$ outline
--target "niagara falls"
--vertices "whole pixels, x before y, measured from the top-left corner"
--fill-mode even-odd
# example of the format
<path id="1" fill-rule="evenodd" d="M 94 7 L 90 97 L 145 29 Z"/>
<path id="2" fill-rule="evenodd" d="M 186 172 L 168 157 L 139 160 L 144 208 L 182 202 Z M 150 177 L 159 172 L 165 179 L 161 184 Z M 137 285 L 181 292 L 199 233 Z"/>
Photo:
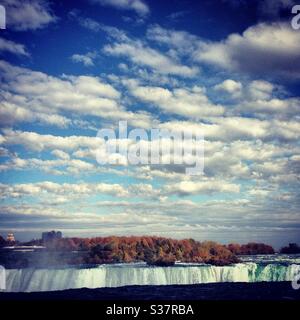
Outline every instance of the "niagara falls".
<path id="1" fill-rule="evenodd" d="M 7 292 L 28 292 L 51 291 L 80 288 L 94 288 L 117 287 L 135 285 L 178 285 L 229 282 L 254 282 L 293 281 L 295 275 L 300 274 L 300 255 L 297 259 L 291 258 L 292 259 L 285 258 L 284 263 L 280 263 L 280 257 L 277 256 L 273 257 L 268 257 L 271 261 L 262 265 L 254 262 L 241 263 L 231 266 L 215 266 L 191 264 L 177 264 L 171 267 L 150 267 L 143 263 L 131 264 L 106 265 L 90 268 L 71 268 L 69 267 L 57 269 L 13 269 L 7 270 Z"/>

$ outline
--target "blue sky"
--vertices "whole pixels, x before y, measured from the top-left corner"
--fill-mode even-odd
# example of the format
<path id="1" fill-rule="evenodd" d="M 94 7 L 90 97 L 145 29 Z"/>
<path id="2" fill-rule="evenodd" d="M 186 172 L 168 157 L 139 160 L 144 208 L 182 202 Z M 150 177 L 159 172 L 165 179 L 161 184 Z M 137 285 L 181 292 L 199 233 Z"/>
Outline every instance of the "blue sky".
<path id="1" fill-rule="evenodd" d="M 7 15 L 7 28 L 0 31 L 0 80 L 1 86 L 0 125 L 0 162 L 1 178 L 0 235 L 13 231 L 18 239 L 27 240 L 39 236 L 44 230 L 59 229 L 67 236 L 136 235 L 157 235 L 174 237 L 216 240 L 223 243 L 257 241 L 269 242 L 277 247 L 288 242 L 300 242 L 299 181 L 300 31 L 291 28 L 293 0 L 261 1 L 148 1 L 144 0 L 28 1 L 6 0 L 1 2 L 5 7 Z M 116 128 L 120 120 L 127 121 L 130 128 L 182 130 L 192 128 L 202 130 L 205 141 L 205 164 L 203 176 L 187 176 L 181 166 L 161 165 L 138 165 L 101 166 L 96 162 L 97 130 L 104 128 Z"/>

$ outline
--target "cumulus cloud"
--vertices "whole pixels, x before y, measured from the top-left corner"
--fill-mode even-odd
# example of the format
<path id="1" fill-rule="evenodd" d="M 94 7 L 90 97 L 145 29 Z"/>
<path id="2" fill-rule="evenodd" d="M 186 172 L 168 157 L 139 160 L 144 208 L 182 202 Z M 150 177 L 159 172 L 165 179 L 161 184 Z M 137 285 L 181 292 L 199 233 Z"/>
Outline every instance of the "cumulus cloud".
<path id="1" fill-rule="evenodd" d="M 230 93 L 233 93 L 242 89 L 242 84 L 239 82 L 230 79 L 226 79 L 228 80 L 225 80 L 221 83 L 217 85 L 214 86 L 215 90 L 223 90 Z"/>
<path id="2" fill-rule="evenodd" d="M 61 126 L 68 126 L 71 121 L 66 115 L 67 113 L 71 117 L 75 114 L 85 116 L 89 115 L 104 118 L 109 120 L 118 119 L 123 119 L 133 123 L 138 122 L 145 127 L 151 122 L 151 118 L 146 112 L 134 113 L 126 110 L 121 104 L 120 99 L 121 95 L 120 92 L 104 80 L 98 77 L 88 76 L 70 76 L 64 75 L 60 77 L 50 76 L 44 73 L 34 71 L 24 68 L 17 67 L 0 60 L 0 69 L 2 73 L 1 81 L 3 90 L 4 104 L 1 105 L 0 113 L 5 116 L 1 118 L 4 123 L 24 122 L 36 119 L 41 122 Z"/>
<path id="3" fill-rule="evenodd" d="M 283 91 L 281 87 L 264 80 L 255 80 L 244 84 L 232 82 L 226 79 L 224 82 L 215 86 L 214 90 L 227 92 L 232 96 L 230 97 L 237 99 L 230 105 L 234 108 L 235 114 L 246 115 L 253 114 L 256 118 L 265 119 L 269 119 L 273 118 L 286 120 L 290 119 L 292 120 L 298 113 L 298 108 L 300 101 L 298 97 L 292 97 Z"/>
<path id="4" fill-rule="evenodd" d="M 50 134 L 43 135 L 35 132 L 27 132 L 8 130 L 4 130 L 5 134 L 1 136 L 1 143 L 12 145 L 16 144 L 22 145 L 30 150 L 41 151 L 48 149 L 70 150 L 74 150 L 80 147 L 87 147 L 94 148 L 98 146 L 97 139 L 96 137 L 82 136 L 66 136 L 68 137 L 50 135 Z"/>
<path id="5" fill-rule="evenodd" d="M 210 121 L 205 123 L 198 123 L 187 121 L 172 121 L 161 124 L 161 127 L 181 131 L 188 128 L 203 132 L 204 138 L 210 140 L 228 141 L 239 140 L 255 140 L 260 139 L 264 141 L 270 141 L 275 140 L 284 141 L 288 140 L 295 141 L 299 139 L 300 131 L 298 121 L 294 120 L 287 121 L 279 120 L 263 120 L 255 118 L 237 117 L 231 116 L 233 117 L 216 117 L 210 118 Z"/>
<path id="6" fill-rule="evenodd" d="M 85 175 L 101 171 L 93 164 L 89 162 L 78 159 L 71 159 L 67 158 L 67 154 L 65 152 L 65 158 L 61 159 L 62 153 L 58 156 L 57 152 L 53 155 L 57 155 L 58 159 L 50 160 L 44 160 L 36 158 L 29 158 L 23 159 L 15 156 L 0 165 L 0 171 L 21 170 L 29 170 L 42 171 L 47 174 L 63 176 L 64 175 Z"/>
<path id="7" fill-rule="evenodd" d="M 177 194 L 181 196 L 193 195 L 198 194 L 207 194 L 217 192 L 221 192 L 238 193 L 240 190 L 240 185 L 232 183 L 213 179 L 209 180 L 204 179 L 203 181 L 182 181 L 178 183 L 170 185 L 165 185 L 165 192 L 172 194 Z"/>
<path id="8" fill-rule="evenodd" d="M 271 83 L 267 81 L 261 80 L 256 80 L 254 81 L 253 81 L 249 84 L 248 89 L 249 95 L 252 100 L 263 100 L 270 99 L 272 95 L 272 93 L 274 89 L 274 85 Z"/>
<path id="9" fill-rule="evenodd" d="M 49 114 L 28 109 L 26 106 L 23 106 L 14 101 L 4 100 L 0 108 L 0 123 L 3 125 L 12 125 L 16 123 L 28 122 L 35 122 L 47 124 L 56 126 L 61 127 L 66 127 L 71 124 L 71 120 L 64 116 L 56 114 Z M 18 100 L 18 97 L 11 96 L 10 94 L 4 93 L 4 97 Z"/>
<path id="10" fill-rule="evenodd" d="M 282 76 L 296 78 L 300 78 L 300 35 L 297 30 L 293 30 L 288 23 L 271 23 L 273 24 L 260 23 L 245 30 L 242 34 L 231 34 L 225 40 L 217 42 L 199 42 L 199 49 L 194 52 L 194 58 L 200 62 L 205 62 L 232 71 L 244 72 L 253 75 L 267 75 L 279 77 Z"/>
<path id="11" fill-rule="evenodd" d="M 58 19 L 52 12 L 49 5 L 48 1 L 44 0 L 27 0 L 23 1 L 13 0 L 5 0 L 1 2 L 6 7 L 7 23 L 8 29 L 11 29 L 19 31 L 34 30 L 44 28 L 49 24 L 54 22 Z"/>
<path id="12" fill-rule="evenodd" d="M 250 112 L 257 115 L 262 114 L 273 116 L 277 115 L 284 118 L 291 118 L 299 113 L 299 109 L 300 99 L 296 98 L 281 99 L 275 98 L 271 98 L 273 99 L 266 100 L 246 101 L 241 104 L 239 110 L 243 113 L 248 113 Z"/>
<path id="13" fill-rule="evenodd" d="M 150 26 L 147 32 L 148 39 L 155 41 L 168 47 L 174 49 L 177 55 L 186 55 L 191 59 L 200 63 L 204 63 L 231 71 L 247 74 L 253 76 L 266 76 L 279 78 L 282 77 L 296 79 L 300 77 L 300 65 L 299 60 L 300 44 L 300 36 L 298 30 L 293 30 L 289 23 L 278 22 L 272 23 L 261 23 L 248 27 L 242 34 L 234 33 L 229 35 L 224 39 L 220 41 L 209 41 L 184 31 L 165 29 L 158 25 Z"/>
<path id="14" fill-rule="evenodd" d="M 222 91 L 227 93 L 229 94 L 233 97 L 239 97 L 241 94 L 242 87 L 242 83 L 231 79 L 226 79 L 221 83 L 214 86 L 214 89 L 218 91 Z"/>
<path id="15" fill-rule="evenodd" d="M 192 117 L 197 118 L 202 117 L 222 115 L 224 112 L 224 108 L 220 105 L 215 105 L 211 102 L 209 100 L 205 93 L 205 89 L 201 87 L 195 86 L 191 88 L 177 88 L 172 91 L 168 89 L 160 87 L 139 86 L 132 82 L 128 84 L 131 94 L 142 101 L 154 104 L 166 113 L 173 114 L 177 114 L 188 118 Z"/>
<path id="16" fill-rule="evenodd" d="M 63 160 L 69 160 L 70 158 L 69 154 L 63 151 L 58 149 L 54 149 L 51 153 L 55 156 Z"/>
<path id="17" fill-rule="evenodd" d="M 104 194 L 123 196 L 128 196 L 128 191 L 120 185 L 116 184 L 99 183 L 97 184 L 79 183 L 73 184 L 65 183 L 61 184 L 48 181 L 43 182 L 23 184 L 18 184 L 12 185 L 0 184 L 0 193 L 2 198 L 10 197 L 17 198 L 30 195 L 34 195 L 46 193 L 58 195 L 81 195 Z"/>
<path id="18" fill-rule="evenodd" d="M 72 184 L 68 183 L 56 183 L 49 181 L 41 181 L 43 182 L 20 184 L 0 184 L 0 195 L 1 199 L 12 198 L 17 198 L 31 196 L 47 197 L 54 196 L 63 196 L 64 200 L 71 199 L 79 195 L 86 196 L 109 195 L 117 197 L 142 197 L 140 198 L 159 197 L 161 190 L 159 189 L 154 189 L 150 184 L 137 184 L 127 187 L 119 184 L 99 183 L 76 183 Z"/>

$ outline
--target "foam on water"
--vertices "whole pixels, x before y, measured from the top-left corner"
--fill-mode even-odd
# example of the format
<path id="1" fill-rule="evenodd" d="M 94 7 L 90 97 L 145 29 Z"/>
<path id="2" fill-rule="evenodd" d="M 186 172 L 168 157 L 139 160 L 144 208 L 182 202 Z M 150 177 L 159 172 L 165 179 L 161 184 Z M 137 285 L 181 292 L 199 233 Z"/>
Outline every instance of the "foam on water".
<path id="1" fill-rule="evenodd" d="M 293 280 L 295 274 L 300 274 L 300 265 L 296 264 L 285 265 L 283 264 L 259 264 L 251 262 L 246 262 L 224 267 L 207 265 L 177 265 L 170 267 L 150 267 L 143 264 L 103 265 L 92 268 L 74 268 L 52 269 L 13 269 L 7 270 L 7 291 L 20 292 L 49 291 L 88 287 L 86 288 L 116 287 L 128 285 L 163 285 L 186 284 L 208 283 L 221 282 L 247 282 L 270 281 L 289 281 Z"/>

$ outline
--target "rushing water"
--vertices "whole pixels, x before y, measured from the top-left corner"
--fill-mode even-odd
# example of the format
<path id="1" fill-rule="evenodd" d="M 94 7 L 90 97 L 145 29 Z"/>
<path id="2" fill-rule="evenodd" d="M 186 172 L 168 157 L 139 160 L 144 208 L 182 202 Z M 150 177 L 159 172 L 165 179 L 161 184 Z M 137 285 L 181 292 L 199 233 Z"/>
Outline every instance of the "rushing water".
<path id="1" fill-rule="evenodd" d="M 48 291 L 87 287 L 88 288 L 111 287 L 116 287 L 128 285 L 158 285 L 189 284 L 223 282 L 248 282 L 271 281 L 289 281 L 293 280 L 295 275 L 300 273 L 300 256 L 274 255 L 267 256 L 249 256 L 243 258 L 243 262 L 230 266 L 223 267 L 199 264 L 177 264 L 171 267 L 150 267 L 142 263 L 136 264 L 101 265 L 91 268 L 71 268 L 71 267 L 56 269 L 36 269 L 32 268 L 22 269 L 11 269 L 6 271 L 6 281 L 7 291 L 18 292 Z"/>

